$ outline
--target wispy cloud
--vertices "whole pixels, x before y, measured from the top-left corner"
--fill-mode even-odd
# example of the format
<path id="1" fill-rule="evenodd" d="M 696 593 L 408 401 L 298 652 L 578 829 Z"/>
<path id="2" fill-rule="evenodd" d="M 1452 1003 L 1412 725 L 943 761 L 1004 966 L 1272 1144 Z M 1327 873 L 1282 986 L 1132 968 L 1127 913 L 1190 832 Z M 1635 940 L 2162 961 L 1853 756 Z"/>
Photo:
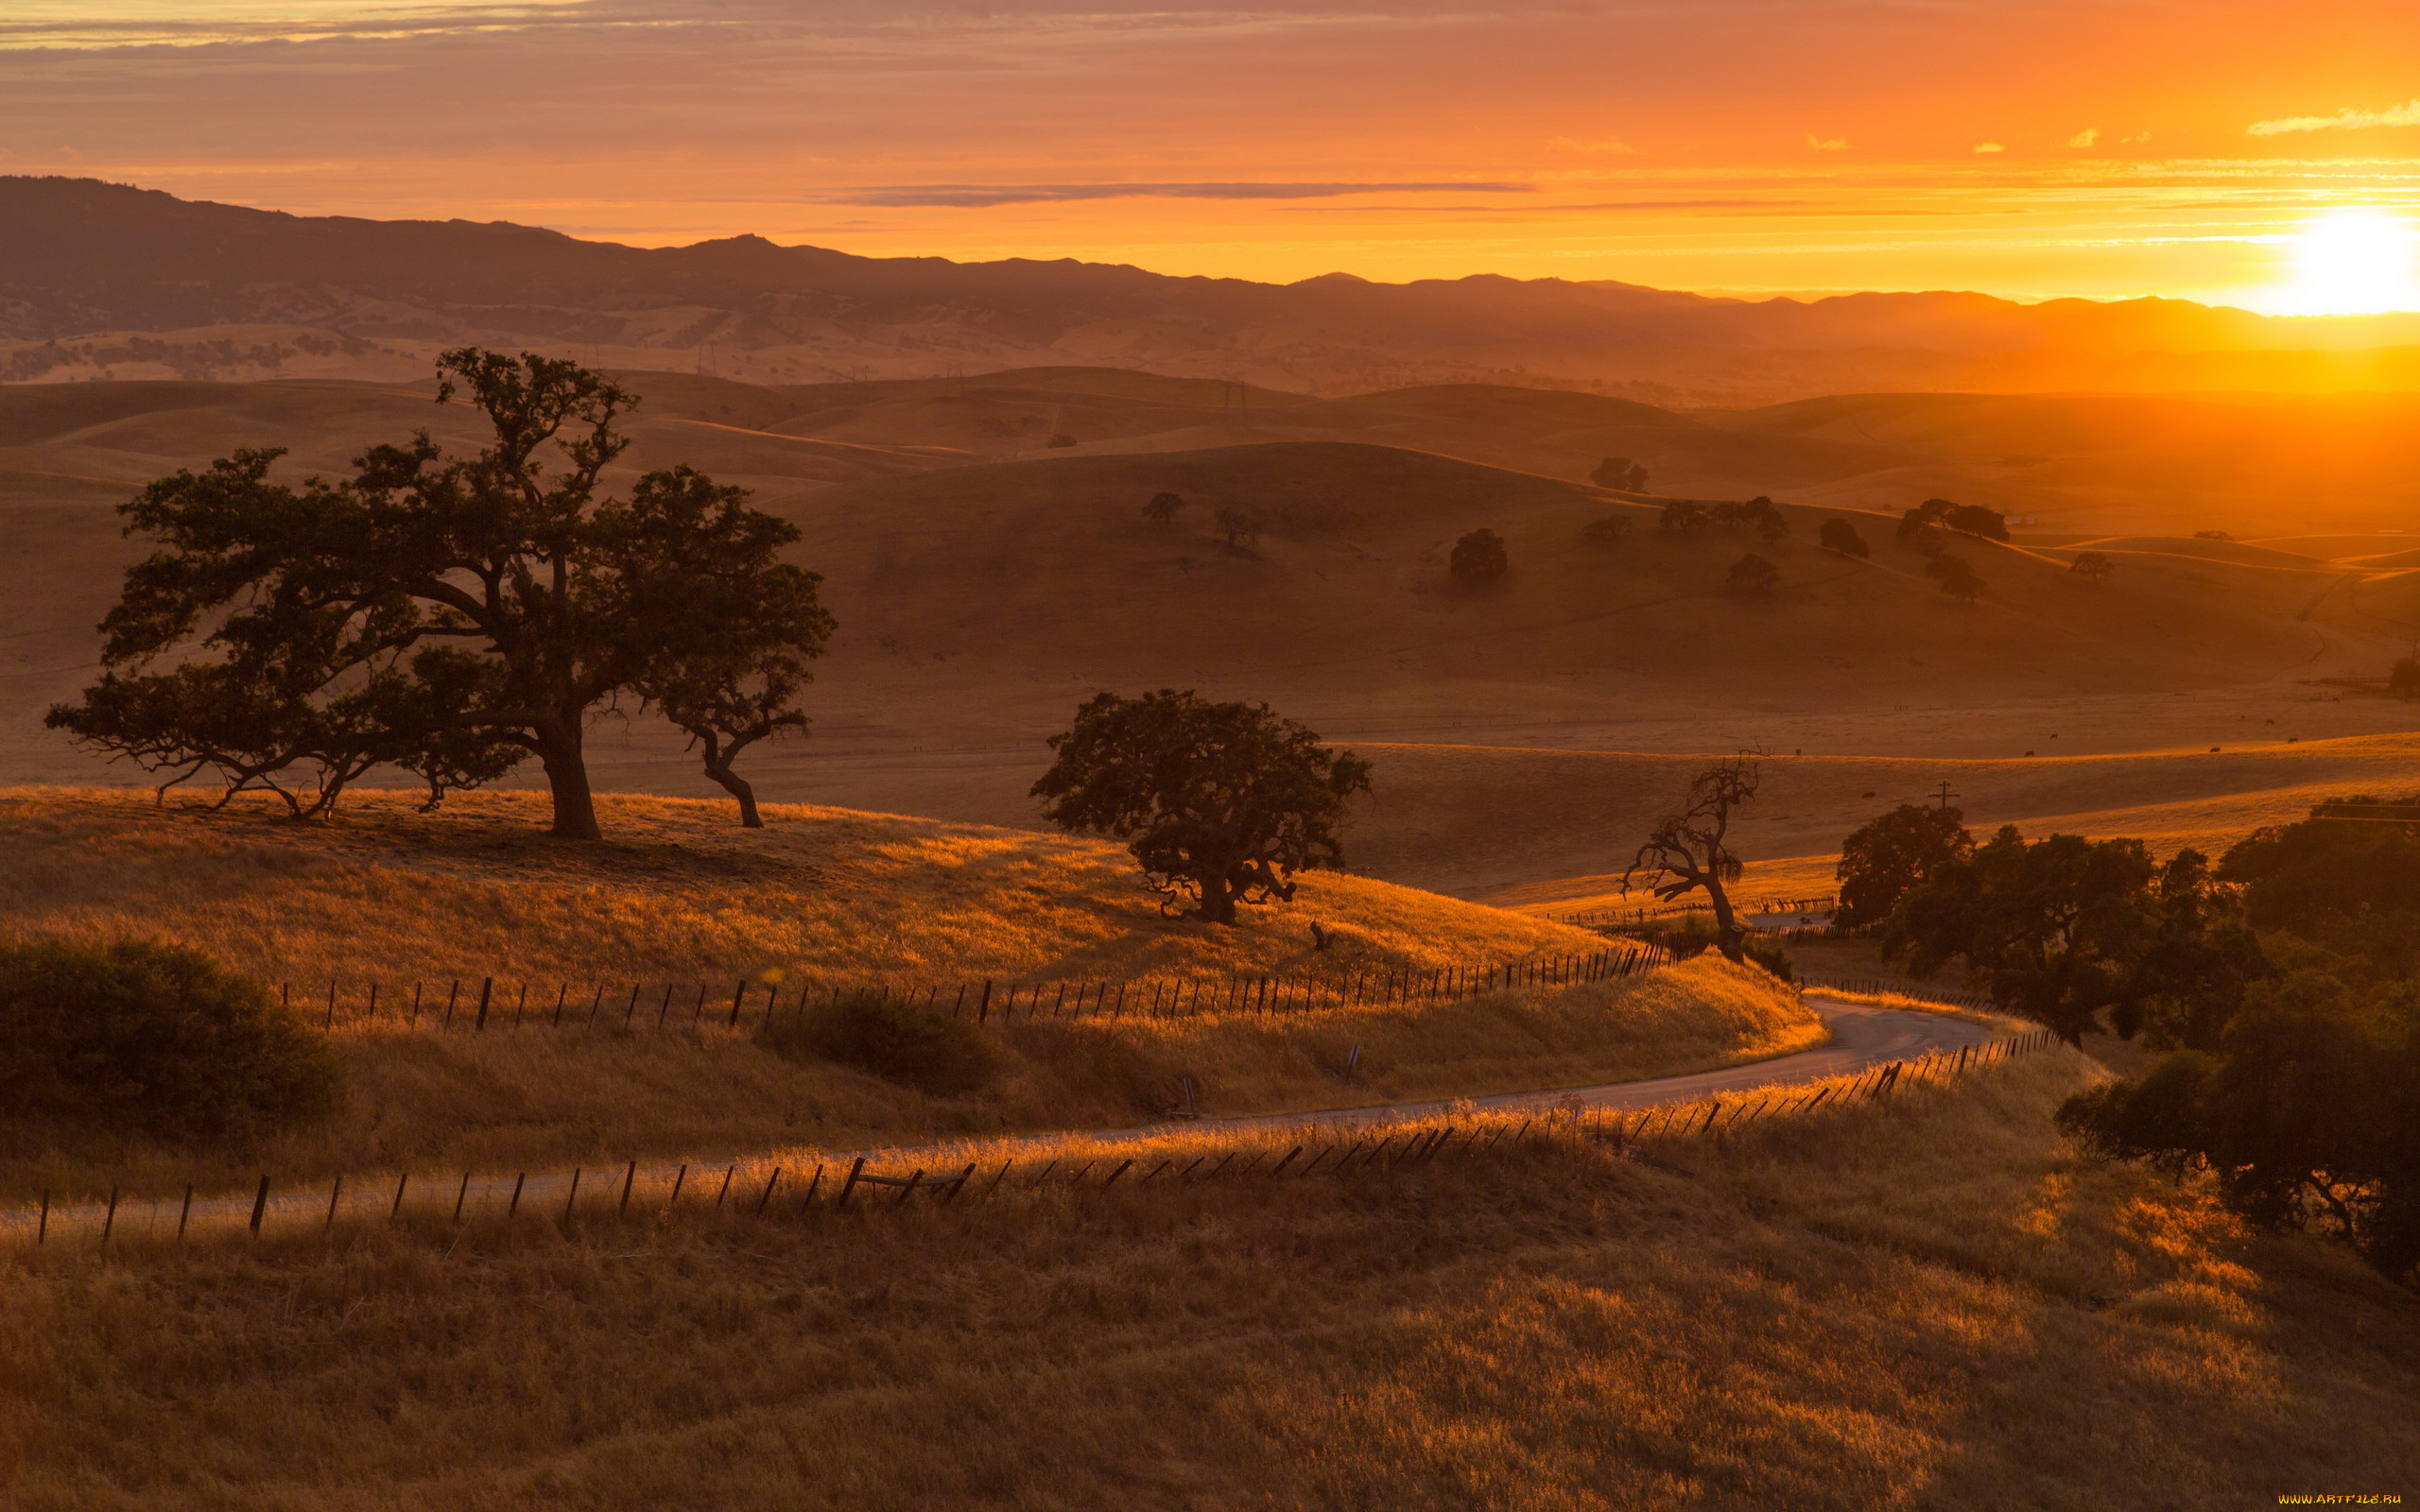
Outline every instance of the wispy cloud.
<path id="1" fill-rule="evenodd" d="M 2281 118 L 2256 123 L 2245 129 L 2250 135 L 2267 136 L 2334 129 L 2355 129 L 2380 127 L 2400 127 L 2420 126 L 2420 97 L 2407 103 L 2378 111 L 2367 111 L 2345 108 L 2331 116 L 2304 116 Z"/>
<path id="2" fill-rule="evenodd" d="M 828 195 L 821 202 L 891 207 L 928 206 L 977 208 L 1010 204 L 1072 202 L 1131 198 L 1155 198 L 1236 200 L 1321 198 L 1360 194 L 1413 192 L 1526 194 L 1536 192 L 1531 184 L 1510 182 L 1472 181 L 1414 182 L 1379 181 L 1372 182 L 1211 182 L 985 185 L 942 184 L 870 187 Z"/>
<path id="3" fill-rule="evenodd" d="M 1843 151 L 1848 149 L 1851 144 L 1847 140 L 1837 138 L 1827 139 L 1820 138 L 1809 132 L 1805 143 L 1809 149 L 1820 151 Z"/>
<path id="4" fill-rule="evenodd" d="M 1975 154 L 1995 154 L 2006 152 L 2005 146 L 2000 144 L 1989 141 L 1976 144 L 1971 149 Z"/>
<path id="5" fill-rule="evenodd" d="M 2088 148 L 2096 144 L 2100 134 L 2098 128 L 2089 128 L 2076 133 L 2067 140 L 2067 146 L 2078 148 Z"/>

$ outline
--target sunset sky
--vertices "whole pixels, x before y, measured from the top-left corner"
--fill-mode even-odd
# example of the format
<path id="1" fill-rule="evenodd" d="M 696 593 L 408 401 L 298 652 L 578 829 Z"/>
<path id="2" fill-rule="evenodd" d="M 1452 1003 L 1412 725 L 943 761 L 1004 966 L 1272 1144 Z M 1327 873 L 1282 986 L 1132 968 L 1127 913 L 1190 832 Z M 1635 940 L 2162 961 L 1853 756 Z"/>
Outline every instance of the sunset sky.
<path id="1" fill-rule="evenodd" d="M 1387 280 L 1493 271 L 1741 292 L 1965 287 L 2019 297 L 2180 295 L 2282 311 L 2420 306 L 2411 265 L 2420 207 L 2420 8 L 2406 0 L 593 0 L 411 5 L 376 0 L 8 0 L 0 6 L 0 172 L 91 175 L 202 198 L 310 214 L 510 219 L 597 238 L 662 245 L 745 232 L 873 254 L 1072 257 L 1283 281 L 1339 269 Z"/>

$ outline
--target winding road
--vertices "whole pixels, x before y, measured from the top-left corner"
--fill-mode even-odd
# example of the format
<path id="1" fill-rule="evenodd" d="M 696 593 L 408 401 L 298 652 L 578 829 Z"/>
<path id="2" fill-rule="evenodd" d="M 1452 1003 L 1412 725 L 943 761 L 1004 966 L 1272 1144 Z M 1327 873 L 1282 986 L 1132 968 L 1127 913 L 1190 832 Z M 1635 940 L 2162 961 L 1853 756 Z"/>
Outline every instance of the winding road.
<path id="1" fill-rule="evenodd" d="M 352 1222 L 387 1217 L 399 1199 L 413 1215 L 498 1216 L 526 1210 L 530 1215 L 607 1212 L 627 1199 L 648 1210 L 673 1199 L 723 1201 L 733 1188 L 752 1195 L 773 1172 L 800 1173 L 798 1151 L 704 1165 L 620 1166 L 510 1177 L 388 1177 L 361 1185 L 272 1194 L 262 1207 L 262 1224 L 285 1233 L 340 1219 Z M 1998 1039 L 1985 1025 L 1947 1015 L 1886 1008 L 1809 993 L 1805 1000 L 1831 1030 L 1831 1042 L 1818 1049 L 1701 1073 L 1587 1087 L 1551 1089 L 1467 1099 L 1468 1107 L 1494 1111 L 1566 1109 L 1631 1110 L 1761 1089 L 1803 1085 Z M 106 1204 L 14 1208 L 0 1215 L 0 1243 L 91 1243 L 103 1237 L 130 1238 L 240 1228 L 251 1223 L 256 1194 L 162 1198 L 147 1195 L 121 1202 L 112 1215 Z M 1215 1117 L 1115 1130 L 1073 1131 L 982 1139 L 980 1156 L 1004 1160 L 1077 1137 L 1106 1144 L 1143 1142 L 1175 1133 L 1340 1130 L 1440 1116 L 1464 1105 L 1457 1099 L 1275 1114 Z M 887 1166 L 967 1160 L 977 1144 L 959 1143 L 812 1153 L 811 1159 L 843 1166 L 859 1157 Z"/>

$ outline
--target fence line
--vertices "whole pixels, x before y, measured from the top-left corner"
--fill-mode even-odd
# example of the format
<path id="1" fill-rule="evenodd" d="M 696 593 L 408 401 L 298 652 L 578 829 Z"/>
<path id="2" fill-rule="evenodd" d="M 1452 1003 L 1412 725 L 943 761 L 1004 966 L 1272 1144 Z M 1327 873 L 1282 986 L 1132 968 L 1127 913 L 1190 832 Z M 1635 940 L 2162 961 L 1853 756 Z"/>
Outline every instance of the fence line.
<path id="1" fill-rule="evenodd" d="M 282 1000 L 331 1033 L 337 1028 L 473 1034 L 529 1027 L 581 1031 L 718 1027 L 761 1032 L 851 992 L 867 992 L 985 1024 L 1034 1019 L 1164 1020 L 1237 1013 L 1275 1016 L 1353 1007 L 1433 1005 L 1523 986 L 1561 986 L 1630 977 L 1672 962 L 1673 952 L 1643 941 L 1589 953 L 1500 964 L 1426 970 L 1373 969 L 1323 976 L 1242 974 L 1087 980 L 972 979 L 908 985 L 840 978 L 738 980 L 728 991 L 711 984 L 559 984 L 555 994 L 492 977 L 448 979 L 441 996 L 433 983 L 414 981 L 407 991 L 372 980 L 354 983 L 349 994 L 337 979 L 299 999 L 291 983 L 281 986 Z"/>
<path id="2" fill-rule="evenodd" d="M 1706 902 L 1651 907 L 1596 909 L 1556 916 L 1558 921 L 1582 928 L 1639 928 L 1712 913 L 1712 906 Z M 1734 904 L 1737 916 L 1772 915 L 1828 916 L 1838 911 L 1839 900 L 1835 895 L 1815 898 L 1742 900 Z"/>
<path id="3" fill-rule="evenodd" d="M 338 1175 L 320 1185 L 277 1194 L 267 1172 L 248 1197 L 206 1199 L 202 1224 L 195 1228 L 195 1186 L 185 1185 L 181 1198 L 130 1199 L 113 1185 L 106 1208 L 96 1202 L 58 1213 L 46 1190 L 36 1211 L 0 1220 L 0 1234 L 42 1246 L 73 1241 L 78 1228 L 107 1246 L 147 1211 L 135 1240 L 164 1237 L 170 1211 L 177 1243 L 196 1233 L 333 1231 L 337 1225 L 496 1221 L 629 1220 L 635 1201 L 643 1219 L 718 1213 L 762 1218 L 883 1205 L 899 1208 L 922 1194 L 938 1203 L 987 1199 L 1004 1191 L 1144 1186 L 1166 1176 L 1169 1188 L 1215 1179 L 1334 1177 L 1427 1163 L 1447 1153 L 1467 1160 L 1507 1152 L 1558 1131 L 1627 1150 L 1652 1141 L 1725 1137 L 1752 1124 L 1889 1100 L 1903 1087 L 1946 1084 L 1986 1066 L 2057 1047 L 2051 1031 L 2038 1030 L 1865 1069 L 1849 1079 L 1715 1096 L 1622 1111 L 1562 1108 L 1520 1118 L 1512 1113 L 1463 1124 L 1333 1127 L 1323 1133 L 1314 1122 L 1260 1143 L 1165 1155 L 1147 1146 L 1137 1155 L 1009 1159 L 990 1172 L 979 1159 L 887 1173 L 868 1171 L 868 1157 L 797 1164 L 731 1161 L 721 1170 L 688 1164 L 642 1172 L 636 1160 L 571 1173 L 564 1195 L 543 1174 L 534 1188 L 527 1171 L 492 1178 L 469 1171 L 418 1187 L 408 1173 L 366 1183 Z"/>

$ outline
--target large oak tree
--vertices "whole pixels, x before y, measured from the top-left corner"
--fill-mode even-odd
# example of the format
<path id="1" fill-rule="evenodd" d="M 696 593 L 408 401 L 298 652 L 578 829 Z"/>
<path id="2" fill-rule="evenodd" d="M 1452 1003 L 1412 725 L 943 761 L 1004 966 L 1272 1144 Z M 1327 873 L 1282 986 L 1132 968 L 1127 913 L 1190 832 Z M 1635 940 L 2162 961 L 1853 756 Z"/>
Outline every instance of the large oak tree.
<path id="1" fill-rule="evenodd" d="M 79 704 L 53 709 L 49 724 L 177 782 L 213 768 L 237 792 L 301 766 L 317 772 L 318 796 L 302 813 L 324 812 L 347 782 L 382 762 L 418 772 L 433 795 L 492 780 L 534 755 L 551 786 L 555 835 L 595 839 L 599 832 L 583 751 L 584 728 L 602 711 L 660 705 L 704 745 L 710 775 L 727 782 L 731 747 L 801 723 L 788 705 L 834 627 L 818 600 L 818 576 L 778 559 L 797 530 L 685 466 L 644 474 L 622 499 L 604 496 L 601 476 L 627 445 L 614 423 L 637 401 L 610 378 L 565 361 L 462 348 L 441 358 L 441 403 L 461 391 L 493 425 L 493 442 L 472 456 L 449 456 L 424 433 L 365 452 L 350 478 L 289 487 L 269 479 L 277 450 L 250 450 L 157 481 L 123 508 L 130 533 L 151 537 L 161 548 L 128 573 L 122 600 L 103 623 L 105 675 Z"/>

